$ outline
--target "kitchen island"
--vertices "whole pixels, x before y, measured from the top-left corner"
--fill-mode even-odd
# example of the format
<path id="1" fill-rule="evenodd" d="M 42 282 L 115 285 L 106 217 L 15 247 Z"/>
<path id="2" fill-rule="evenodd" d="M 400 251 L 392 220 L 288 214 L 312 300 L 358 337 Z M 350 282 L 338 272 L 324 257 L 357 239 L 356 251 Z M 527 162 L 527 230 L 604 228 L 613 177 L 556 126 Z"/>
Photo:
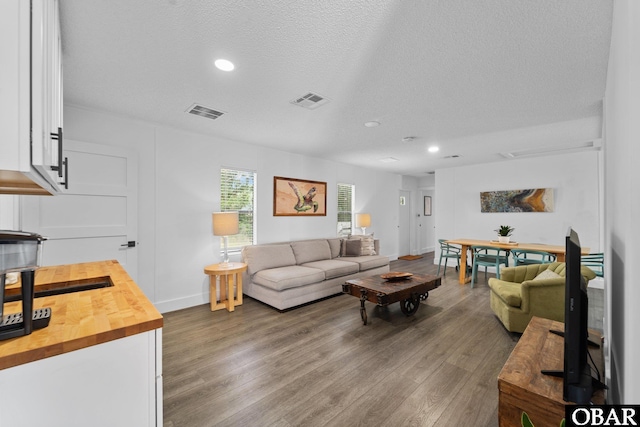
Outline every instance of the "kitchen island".
<path id="1" fill-rule="evenodd" d="M 35 293 L 67 288 L 73 292 L 35 298 L 34 308 L 51 307 L 52 313 L 48 327 L 34 331 L 29 335 L 0 342 L 0 425 L 24 426 L 43 425 L 87 426 L 116 425 L 149 426 L 162 425 L 162 316 L 116 260 L 39 268 L 35 274 Z M 3 311 L 7 314 L 21 311 L 21 302 L 6 302 Z M 92 286 L 101 282 L 100 289 L 76 290 Z"/>

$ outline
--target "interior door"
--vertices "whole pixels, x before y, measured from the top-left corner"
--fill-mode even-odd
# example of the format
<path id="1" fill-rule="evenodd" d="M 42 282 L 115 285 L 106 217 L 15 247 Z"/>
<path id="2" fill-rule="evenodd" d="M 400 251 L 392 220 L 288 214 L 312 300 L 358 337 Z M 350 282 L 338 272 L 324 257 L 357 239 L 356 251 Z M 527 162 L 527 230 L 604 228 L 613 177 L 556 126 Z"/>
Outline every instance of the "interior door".
<path id="1" fill-rule="evenodd" d="M 64 145 L 64 154 L 69 160 L 68 190 L 56 196 L 21 196 L 21 229 L 41 234 L 48 239 L 43 243 L 41 265 L 55 265 L 115 259 L 122 265 L 133 279 L 137 280 L 137 154 L 125 148 L 67 140 Z"/>
<path id="2" fill-rule="evenodd" d="M 402 256 L 411 254 L 411 191 L 400 190 L 399 195 L 399 222 L 398 226 L 399 246 L 399 255 Z"/>

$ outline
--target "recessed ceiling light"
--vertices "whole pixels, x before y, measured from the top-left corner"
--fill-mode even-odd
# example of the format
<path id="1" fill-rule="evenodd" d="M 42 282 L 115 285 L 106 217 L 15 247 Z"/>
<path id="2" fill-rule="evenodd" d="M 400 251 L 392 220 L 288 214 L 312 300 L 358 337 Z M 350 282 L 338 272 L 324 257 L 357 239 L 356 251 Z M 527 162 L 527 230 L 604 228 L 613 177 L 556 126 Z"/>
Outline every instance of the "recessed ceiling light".
<path id="1" fill-rule="evenodd" d="M 217 68 L 223 71 L 230 71 L 234 70 L 235 66 L 234 65 L 231 61 L 224 59 L 216 59 L 214 63 Z"/>
<path id="2" fill-rule="evenodd" d="M 435 153 L 439 151 L 439 147 L 437 146 L 431 146 L 428 148 L 428 152 L 433 153 Z"/>
<path id="3" fill-rule="evenodd" d="M 375 127 L 380 125 L 380 122 L 376 121 L 369 121 L 364 123 L 364 126 L 369 127 Z"/>

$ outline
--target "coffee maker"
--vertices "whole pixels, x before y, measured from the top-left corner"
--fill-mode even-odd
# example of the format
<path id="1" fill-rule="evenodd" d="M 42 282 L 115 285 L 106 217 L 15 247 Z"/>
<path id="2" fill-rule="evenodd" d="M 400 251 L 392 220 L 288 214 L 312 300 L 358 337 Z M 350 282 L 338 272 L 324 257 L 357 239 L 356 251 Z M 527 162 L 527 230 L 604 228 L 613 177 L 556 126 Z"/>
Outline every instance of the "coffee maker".
<path id="1" fill-rule="evenodd" d="M 31 334 L 33 330 L 48 326 L 51 315 L 50 307 L 33 310 L 35 273 L 40 261 L 40 249 L 45 238 L 37 234 L 18 231 L 8 231 L 0 230 L 0 340 L 8 339 L 25 335 Z M 8 273 L 18 273 L 20 277 L 22 308 L 22 312 L 4 315 L 4 310 L 6 279 Z"/>

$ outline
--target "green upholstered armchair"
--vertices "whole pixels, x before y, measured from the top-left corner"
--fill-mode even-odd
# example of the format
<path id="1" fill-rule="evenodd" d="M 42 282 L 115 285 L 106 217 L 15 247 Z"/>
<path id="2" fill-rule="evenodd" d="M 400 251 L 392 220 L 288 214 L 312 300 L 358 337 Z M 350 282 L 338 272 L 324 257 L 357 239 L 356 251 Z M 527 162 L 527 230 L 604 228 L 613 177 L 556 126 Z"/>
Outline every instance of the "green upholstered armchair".
<path id="1" fill-rule="evenodd" d="M 489 280 L 491 308 L 508 331 L 522 333 L 533 316 L 541 317 L 564 322 L 565 278 L 565 263 L 555 262 L 548 264 L 538 264 L 501 268 L 501 279 L 493 278 Z M 581 266 L 581 272 L 587 283 L 596 277 L 595 273 L 586 266 Z M 536 277 L 545 270 L 549 270 L 560 276 L 551 278 Z"/>

